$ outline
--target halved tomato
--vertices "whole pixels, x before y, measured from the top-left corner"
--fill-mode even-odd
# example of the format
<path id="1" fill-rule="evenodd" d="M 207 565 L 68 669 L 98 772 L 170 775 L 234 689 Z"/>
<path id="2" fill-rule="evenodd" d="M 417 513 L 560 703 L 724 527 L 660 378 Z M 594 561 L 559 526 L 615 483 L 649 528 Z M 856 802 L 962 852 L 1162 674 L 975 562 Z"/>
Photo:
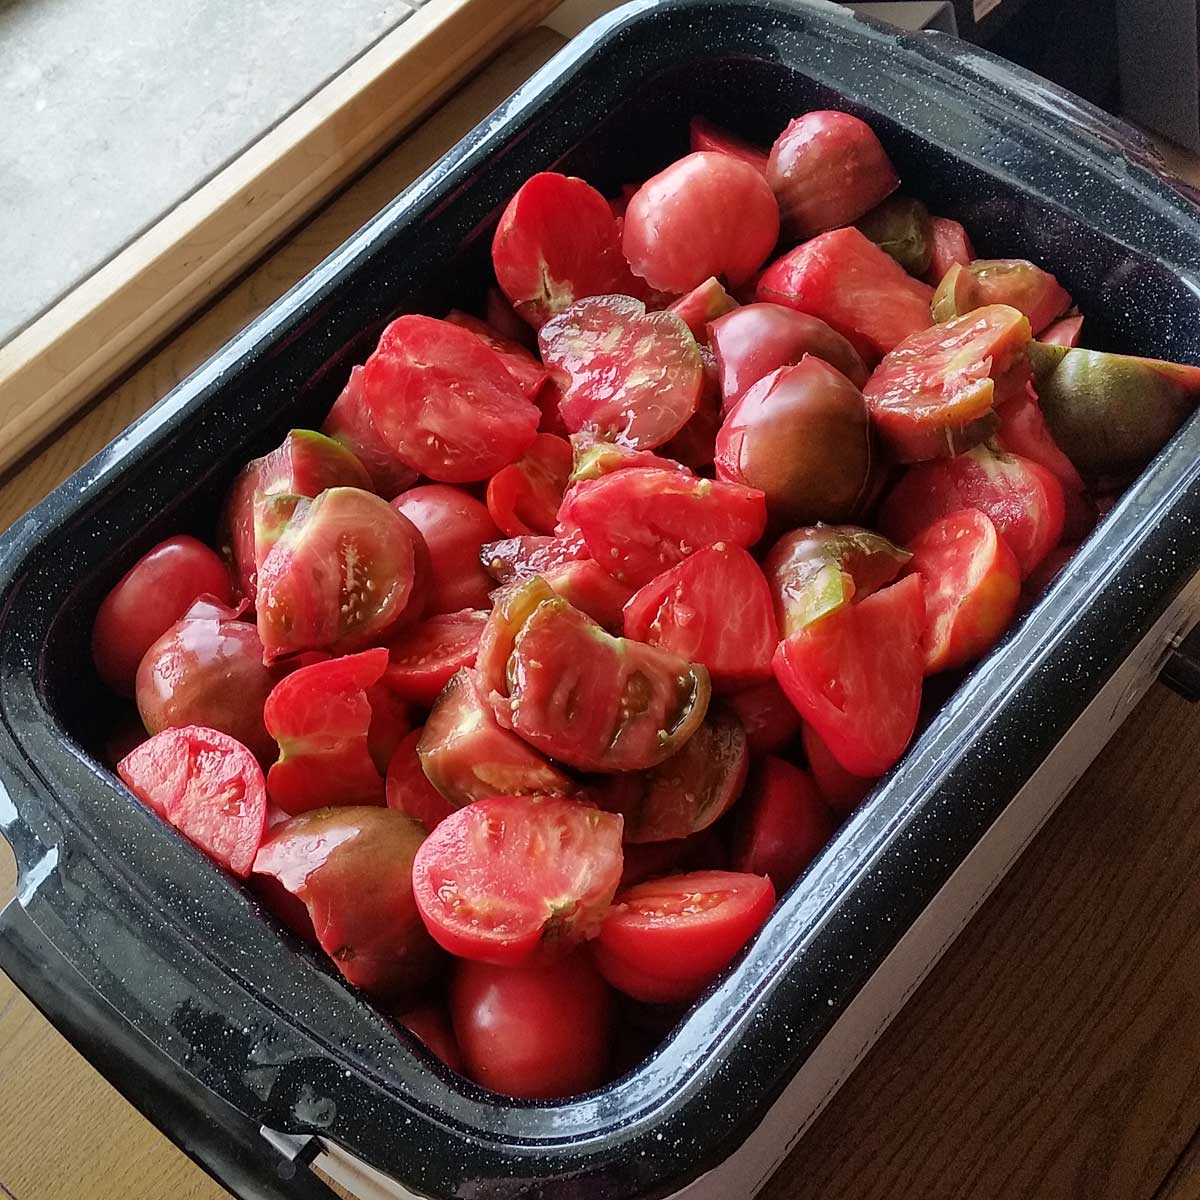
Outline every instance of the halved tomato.
<path id="1" fill-rule="evenodd" d="M 458 957 L 505 966 L 519 966 L 560 957 L 579 943 L 596 936 L 621 875 L 621 817 L 573 800 L 543 796 L 498 796 L 470 804 L 445 818 L 423 842 L 413 864 L 413 885 L 419 910 L 434 940 Z"/>
<path id="2" fill-rule="evenodd" d="M 696 341 L 681 318 L 669 312 L 647 312 L 643 302 L 628 296 L 595 296 L 577 302 L 546 323 L 538 334 L 543 360 L 564 391 L 559 407 L 565 424 L 572 433 L 585 429 L 600 438 L 617 441 L 634 448 L 650 449 L 671 439 L 696 411 L 703 382 L 703 365 Z"/>
<path id="3" fill-rule="evenodd" d="M 562 438 L 549 434 L 538 434 L 533 444 L 520 459 L 497 472 L 488 483 L 486 496 L 489 515 L 501 532 L 510 537 L 528 534 L 549 534 L 554 531 L 557 513 L 572 469 L 573 457 L 571 445 Z"/>
<path id="4" fill-rule="evenodd" d="M 728 155 L 745 161 L 765 177 L 769 158 L 768 153 L 698 115 L 692 117 L 689 124 L 690 148 L 693 152 L 709 151 Z"/>
<path id="5" fill-rule="evenodd" d="M 402 812 L 420 822 L 427 830 L 431 830 L 455 810 L 429 781 L 424 772 L 417 750 L 424 731 L 422 727 L 412 731 L 397 747 L 387 767 L 386 780 L 386 807 Z"/>
<path id="6" fill-rule="evenodd" d="M 805 723 L 802 730 L 802 743 L 809 771 L 814 780 L 821 795 L 831 810 L 840 817 L 846 817 L 857 808 L 873 789 L 879 779 L 852 774 L 844 768 L 812 726 Z"/>
<path id="7" fill-rule="evenodd" d="M 754 756 L 780 753 L 801 732 L 801 720 L 794 707 L 773 677 L 768 681 L 753 687 L 739 690 L 723 698 L 725 705 L 733 711 L 745 730 L 750 753 Z"/>
<path id="8" fill-rule="evenodd" d="M 820 318 L 848 339 L 868 364 L 874 362 L 915 333 L 932 326 L 930 310 L 932 288 L 908 275 L 897 262 L 852 226 L 819 235 L 779 258 L 765 270 L 756 287 L 756 300 L 780 304 Z"/>
<path id="9" fill-rule="evenodd" d="M 814 726 L 833 754 L 846 769 L 863 776 L 882 775 L 901 758 L 916 728 L 924 671 L 922 637 L 926 618 L 921 576 L 911 575 L 855 604 L 840 607 L 811 622 L 779 645 L 773 664 L 777 680 L 804 720 Z"/>
<path id="10" fill-rule="evenodd" d="M 1071 298 L 1052 275 L 1027 260 L 976 260 L 964 265 L 954 264 L 940 280 L 932 301 L 932 313 L 936 321 L 945 322 L 985 306 L 1001 304 L 1015 308 L 1028 318 L 1032 332 L 1036 336 L 1071 306 Z"/>
<path id="11" fill-rule="evenodd" d="M 375 426 L 365 400 L 363 389 L 364 367 L 355 364 L 344 388 L 328 414 L 321 431 L 326 436 L 340 443 L 356 457 L 369 474 L 373 489 L 387 500 L 417 482 L 418 473 L 398 456 L 396 452 L 383 438 Z"/>
<path id="12" fill-rule="evenodd" d="M 723 871 L 705 871 L 650 880 L 619 893 L 593 949 L 598 968 L 612 986 L 636 999 L 655 1004 L 678 1004 L 693 1001 L 737 955 L 765 922 L 775 903 L 775 891 L 768 877 Z"/>
<path id="13" fill-rule="evenodd" d="M 539 394 L 548 379 L 548 373 L 532 352 L 519 342 L 502 334 L 485 321 L 454 308 L 446 315 L 446 321 L 471 331 L 496 353 L 526 398 L 536 403 Z"/>
<path id="14" fill-rule="evenodd" d="M 768 583 L 752 557 L 739 546 L 720 544 L 700 550 L 657 577 L 633 595 L 624 608 L 624 636 L 671 651 L 687 661 L 704 664 L 717 688 L 733 688 L 771 678 L 771 659 L 779 640 Z"/>
<path id="15" fill-rule="evenodd" d="M 267 729 L 280 745 L 280 756 L 267 775 L 267 787 L 274 805 L 293 815 L 321 807 L 383 803 L 385 782 L 370 753 L 368 737 L 373 711 L 365 691 L 381 679 L 388 663 L 387 650 L 379 648 L 303 667 L 277 684 L 265 703 L 264 718 Z"/>
<path id="16" fill-rule="evenodd" d="M 989 516 L 1016 556 L 1025 578 L 1061 539 L 1064 522 L 1063 489 L 1057 478 L 1041 465 L 1019 456 L 1002 454 L 981 446 L 957 457 L 914 465 L 905 473 L 884 500 L 877 515 L 880 528 L 897 542 L 908 543 L 936 520 L 962 508 L 975 508 Z"/>
<path id="17" fill-rule="evenodd" d="M 975 258 L 975 252 L 965 228 L 958 221 L 938 216 L 931 216 L 931 261 L 924 278 L 926 282 L 936 287 L 947 272 L 956 264 L 966 265 Z"/>
<path id="18" fill-rule="evenodd" d="M 666 310 L 682 318 L 697 341 L 705 341 L 708 323 L 736 309 L 738 305 L 714 276 L 709 278 L 671 304 Z"/>
<path id="19" fill-rule="evenodd" d="M 458 612 L 436 615 L 407 630 L 389 643 L 389 662 L 383 678 L 389 688 L 405 700 L 428 707 L 432 705 L 448 682 L 460 669 L 473 666 L 488 613 L 478 609 L 465 609 Z"/>
<path id="20" fill-rule="evenodd" d="M 722 542 L 747 548 L 757 543 L 766 526 L 766 501 L 761 491 L 733 483 L 698 478 L 678 472 L 646 470 L 625 470 L 577 485 L 569 492 L 559 517 L 577 525 L 593 558 L 618 580 L 639 588 L 701 548 Z"/>
<path id="21" fill-rule="evenodd" d="M 899 462 L 913 462 L 959 454 L 987 437 L 995 428 L 994 406 L 1005 373 L 1014 369 L 1022 372 L 1021 391 L 1024 385 L 1025 350 L 1030 341 L 1030 323 L 1016 308 L 993 304 L 911 336 L 893 349 L 874 372 L 863 393 L 878 432 Z"/>
<path id="22" fill-rule="evenodd" d="M 389 763 L 395 751 L 404 738 L 409 735 L 413 727 L 409 705 L 388 686 L 384 678 L 367 687 L 365 694 L 371 709 L 371 714 L 367 738 L 368 751 L 380 775 L 385 775 Z"/>
<path id="23" fill-rule="evenodd" d="M 786 891 L 822 849 L 833 833 L 833 823 L 829 811 L 808 774 L 781 758 L 769 756 L 757 764 L 750 777 L 746 794 L 738 809 L 734 836 L 733 865 L 737 871 L 769 877 L 777 893 Z"/>
<path id="24" fill-rule="evenodd" d="M 352 984 L 380 998 L 410 997 L 428 984 L 441 965 L 442 956 L 420 919 L 413 893 L 413 860 L 425 836 L 424 827 L 404 814 L 381 807 L 344 807 L 304 813 L 271 829 L 254 860 L 254 874 L 271 877 L 306 905 L 318 942 L 344 977 Z"/>
<path id="25" fill-rule="evenodd" d="M 912 543 L 913 556 L 908 570 L 923 577 L 926 608 L 926 624 L 923 642 L 927 674 L 962 667 L 984 655 L 1006 630 L 1017 611 L 1021 588 L 1021 575 L 1018 560 L 987 515 L 975 509 L 963 509 L 938 520 L 924 530 Z"/>
<path id="26" fill-rule="evenodd" d="M 265 831 L 267 804 L 262 772 L 251 751 L 226 734 L 199 725 L 161 731 L 135 749 L 118 763 L 118 774 L 135 795 L 177 829 L 217 863 L 243 879 L 248 876 Z"/>
<path id="27" fill-rule="evenodd" d="M 382 438 L 401 460 L 435 481 L 455 483 L 483 480 L 519 457 L 532 444 L 540 418 L 539 410 L 522 392 L 498 354 L 473 333 L 457 325 L 421 315 L 405 315 L 388 325 L 364 367 L 363 393 L 373 424 Z"/>

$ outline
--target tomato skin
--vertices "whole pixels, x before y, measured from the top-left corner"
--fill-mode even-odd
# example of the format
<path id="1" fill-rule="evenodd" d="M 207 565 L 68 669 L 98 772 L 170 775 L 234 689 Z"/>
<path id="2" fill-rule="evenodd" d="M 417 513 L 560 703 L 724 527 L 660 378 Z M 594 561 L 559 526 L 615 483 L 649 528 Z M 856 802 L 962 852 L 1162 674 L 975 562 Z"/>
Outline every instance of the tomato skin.
<path id="1" fill-rule="evenodd" d="M 714 461 L 718 478 L 763 491 L 769 514 L 787 524 L 843 521 L 853 516 L 866 489 L 871 466 L 871 428 L 863 395 L 845 376 L 818 357 L 806 354 L 799 364 L 778 368 L 750 388 L 727 415 L 716 437 Z"/>
<path id="2" fill-rule="evenodd" d="M 447 314 L 446 321 L 471 331 L 499 356 L 514 381 L 527 399 L 536 403 L 538 395 L 549 378 L 545 368 L 529 350 L 517 340 L 503 334 L 485 321 L 456 309 Z"/>
<path id="3" fill-rule="evenodd" d="M 254 860 L 254 874 L 272 877 L 307 907 L 318 942 L 347 981 L 378 998 L 408 997 L 422 989 L 442 966 L 442 955 L 421 922 L 413 895 L 412 876 L 414 858 L 426 834 L 417 821 L 383 807 L 344 807 L 307 812 L 271 829 Z"/>
<path id="4" fill-rule="evenodd" d="M 846 770 L 838 761 L 812 726 L 804 723 L 802 731 L 802 742 L 809 771 L 825 803 L 839 817 L 849 816 L 872 791 L 879 779 L 856 775 Z"/>
<path id="5" fill-rule="evenodd" d="M 706 667 L 716 688 L 731 688 L 771 679 L 771 659 L 779 639 L 770 591 L 760 568 L 746 551 L 731 544 L 703 548 L 652 580 L 630 598 L 624 608 L 624 636 L 666 649 L 690 662 L 698 662 Z M 738 598 L 735 607 L 730 605 L 730 597 Z"/>
<path id="6" fill-rule="evenodd" d="M 431 830 L 455 810 L 428 780 L 416 751 L 424 732 L 423 727 L 411 732 L 400 742 L 389 761 L 386 774 L 386 807 L 402 812 L 420 822 L 427 830 Z"/>
<path id="7" fill-rule="evenodd" d="M 566 498 L 559 520 L 568 519 L 578 527 L 593 558 L 619 581 L 640 588 L 699 548 L 721 542 L 748 548 L 760 540 L 766 525 L 766 504 L 763 492 L 730 482 L 701 479 L 678 472 L 626 470 L 577 485 Z"/>
<path id="8" fill-rule="evenodd" d="M 839 763 L 852 773 L 865 776 L 882 775 L 900 759 L 912 738 L 919 712 L 924 665 L 922 639 L 926 618 L 921 576 L 910 575 L 859 602 L 836 609 L 809 624 L 780 644 L 773 663 L 777 681 L 807 723 L 812 724 Z"/>
<path id="9" fill-rule="evenodd" d="M 262 772 L 249 750 L 227 735 L 198 725 L 160 731 L 120 761 L 116 771 L 135 795 L 187 837 L 208 856 L 240 878 L 247 878 L 264 834 L 267 808 Z"/>
<path id="10" fill-rule="evenodd" d="M 975 258 L 975 252 L 965 228 L 957 220 L 931 215 L 931 255 L 930 264 L 924 280 L 936 288 L 946 273 L 956 264 L 965 265 Z"/>
<path id="11" fill-rule="evenodd" d="M 1038 334 L 1038 341 L 1045 345 L 1057 345 L 1069 348 L 1079 346 L 1084 318 L 1079 314 L 1063 316 Z"/>
<path id="12" fill-rule="evenodd" d="M 820 235 L 781 256 L 765 270 L 756 287 L 756 300 L 779 304 L 819 318 L 848 339 L 865 361 L 872 364 L 910 336 L 933 325 L 930 309 L 933 289 L 908 275 L 892 258 L 852 226 Z"/>
<path id="13" fill-rule="evenodd" d="M 690 148 L 693 152 L 708 151 L 726 154 L 746 162 L 766 178 L 769 155 L 762 150 L 711 123 L 701 116 L 693 116 L 689 124 Z"/>
<path id="14" fill-rule="evenodd" d="M 711 276 L 724 278 L 734 287 L 744 282 L 763 264 L 779 237 L 779 209 L 770 187 L 760 172 L 744 160 L 724 154 L 701 151 L 688 154 L 645 182 L 630 202 L 624 218 L 622 248 L 633 272 L 655 289 L 674 294 L 687 293 Z"/>
<path id="15" fill-rule="evenodd" d="M 490 581 L 502 584 L 523 580 L 537 574 L 546 575 L 564 565 L 577 561 L 590 560 L 590 554 L 582 537 L 576 530 L 569 535 L 556 537 L 529 535 L 488 543 L 481 547 L 479 557 L 489 576 L 489 588 L 494 586 Z"/>
<path id="16" fill-rule="evenodd" d="M 198 596 L 208 593 L 226 605 L 234 601 L 228 570 L 215 552 L 193 537 L 181 535 L 164 540 L 146 553 L 125 573 L 100 604 L 92 630 L 92 656 L 98 675 L 109 687 L 123 696 L 134 696 L 138 665 L 148 649 L 180 619 Z"/>
<path id="17" fill-rule="evenodd" d="M 784 231 L 794 241 L 803 240 L 841 226 L 848 226 L 878 205 L 899 186 L 899 179 L 877 136 L 864 121 L 840 111 L 812 111 L 792 120 L 772 145 L 766 177 L 777 197 Z"/>
<path id="18" fill-rule="evenodd" d="M 932 461 L 909 468 L 883 500 L 877 519 L 881 529 L 894 540 L 907 544 L 937 519 L 966 507 L 976 508 L 987 514 L 1018 559 L 1023 577 L 1027 577 L 1062 538 L 1065 509 L 1062 487 L 1057 478 L 1039 464 L 1015 455 L 999 454 L 981 446 L 955 458 Z"/>
<path id="19" fill-rule="evenodd" d="M 704 368 L 703 383 L 696 411 L 679 432 L 662 447 L 662 453 L 679 468 L 702 474 L 713 462 L 716 435 L 722 422 L 722 401 L 715 355 L 706 345 L 701 345 L 700 351 Z"/>
<path id="20" fill-rule="evenodd" d="M 856 227 L 893 258 L 910 274 L 922 279 L 928 270 L 932 255 L 932 227 L 930 215 L 924 204 L 913 197 L 894 194 L 867 213 L 856 222 Z"/>
<path id="21" fill-rule="evenodd" d="M 752 773 L 746 795 L 738 809 L 737 826 L 734 837 L 733 866 L 738 871 L 769 877 L 777 893 L 781 894 L 791 886 L 821 850 L 833 833 L 833 821 L 811 778 L 805 772 L 780 758 L 769 756 L 760 762 Z"/>
<path id="22" fill-rule="evenodd" d="M 726 697 L 724 701 L 737 717 L 746 733 L 749 752 L 755 757 L 781 752 L 801 732 L 801 719 L 773 676 L 770 680 L 756 686 L 739 690 Z"/>
<path id="23" fill-rule="evenodd" d="M 706 871 L 651 880 L 620 892 L 594 946 L 595 961 L 605 979 L 620 992 L 647 1003 L 678 1004 L 693 1001 L 739 953 L 767 919 L 775 903 L 775 890 L 767 877 L 734 872 Z"/>
<path id="24" fill-rule="evenodd" d="M 460 670 L 474 665 L 480 638 L 488 616 L 486 610 L 466 609 L 453 613 L 438 614 L 407 630 L 389 643 L 389 663 L 384 675 L 385 684 L 398 696 L 414 704 L 430 707 L 452 677 Z"/>
<path id="25" fill-rule="evenodd" d="M 1016 614 L 1021 590 L 1021 572 L 1016 557 L 986 514 L 971 508 L 947 515 L 924 530 L 912 543 L 913 557 L 907 569 L 923 577 L 926 606 L 926 627 L 924 639 L 926 673 L 962 667 L 983 656 L 1000 638 Z"/>
<path id="26" fill-rule="evenodd" d="M 413 864 L 413 886 L 418 908 L 432 938 L 457 957 L 504 966 L 525 966 L 560 958 L 578 944 L 595 937 L 618 885 L 621 869 L 621 817 L 563 797 L 529 796 L 496 796 L 471 803 L 443 819 L 423 842 Z"/>
<path id="27" fill-rule="evenodd" d="M 465 1072 L 463 1061 L 447 1012 L 439 1006 L 432 1004 L 409 1010 L 397 1016 L 395 1020 L 417 1038 L 427 1050 L 452 1070 L 461 1074 Z"/>
<path id="28" fill-rule="evenodd" d="M 590 1090 L 605 1081 L 611 1056 L 612 998 L 608 988 L 586 955 L 576 954 L 553 964 L 517 970 L 471 962 L 458 963 L 451 985 L 450 1008 L 467 1075 L 492 1091 L 527 1099 L 555 1099 Z"/>
<path id="29" fill-rule="evenodd" d="M 562 438 L 549 434 L 538 434 L 533 444 L 519 460 L 503 468 L 494 475 L 487 485 L 487 508 L 491 519 L 505 536 L 512 537 L 528 534 L 550 534 L 554 530 L 557 512 L 572 468 L 573 456 L 570 444 Z"/>
<path id="30" fill-rule="evenodd" d="M 1002 304 L 1016 308 L 1025 315 L 1035 336 L 1071 307 L 1071 298 L 1052 275 L 1026 260 L 976 260 L 965 265 L 953 265 L 938 284 L 932 303 L 934 320 L 942 322 L 987 305 Z"/>
<path id="31" fill-rule="evenodd" d="M 437 482 L 459 483 L 483 480 L 517 458 L 533 443 L 541 412 L 522 392 L 498 354 L 473 333 L 455 324 L 419 315 L 405 315 L 389 324 L 363 368 L 362 392 L 373 423 L 381 438 L 403 462 Z"/>
<path id="32" fill-rule="evenodd" d="M 494 583 L 479 560 L 482 546 L 499 538 L 500 533 L 484 505 L 460 488 L 437 484 L 413 488 L 396 497 L 391 504 L 416 527 L 428 549 L 432 572 L 427 598 L 427 613 L 431 615 L 456 612 L 465 608 L 486 609 Z"/>
<path id="33" fill-rule="evenodd" d="M 338 442 L 354 455 L 369 474 L 373 490 L 385 498 L 390 498 L 416 482 L 418 473 L 400 459 L 390 445 L 382 438 L 371 417 L 363 392 L 364 367 L 356 364 L 351 370 L 347 383 L 331 409 L 321 429 L 324 435 Z"/>
<path id="34" fill-rule="evenodd" d="M 1076 494 L 1084 492 L 1084 483 L 1077 469 L 1055 442 L 1047 426 L 1035 393 L 1030 384 L 1021 395 L 1000 405 L 997 410 L 999 421 L 995 442 L 1003 450 L 1037 462 L 1057 477 L 1065 490 Z"/>
<path id="35" fill-rule="evenodd" d="M 659 842 L 626 843 L 623 848 L 624 860 L 620 891 L 655 877 L 689 872 L 727 869 L 729 856 L 718 830 L 711 826 L 700 833 L 686 838 Z M 615 781 L 621 777 L 608 777 Z"/>
<path id="36" fill-rule="evenodd" d="M 709 323 L 739 307 L 736 301 L 728 294 L 715 277 L 709 278 L 671 304 L 667 310 L 681 318 L 698 341 L 706 341 L 706 330 Z"/>

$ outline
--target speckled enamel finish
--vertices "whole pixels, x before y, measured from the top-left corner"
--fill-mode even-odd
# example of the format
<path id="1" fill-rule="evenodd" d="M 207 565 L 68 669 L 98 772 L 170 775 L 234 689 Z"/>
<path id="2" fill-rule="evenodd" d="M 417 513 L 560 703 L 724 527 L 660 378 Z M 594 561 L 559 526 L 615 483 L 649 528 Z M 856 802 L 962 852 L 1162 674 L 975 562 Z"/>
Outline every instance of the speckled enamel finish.
<path id="1" fill-rule="evenodd" d="M 316 960 L 265 918 L 255 901 L 136 803 L 86 749 L 101 696 L 88 664 L 87 636 L 97 599 L 139 551 L 173 530 L 209 531 L 220 495 L 242 462 L 276 444 L 290 426 L 315 423 L 392 314 L 478 301 L 491 220 L 525 176 L 559 162 L 608 189 L 643 178 L 685 148 L 687 116 L 698 110 L 765 144 L 793 113 L 820 106 L 845 107 L 872 121 L 913 193 L 967 225 L 985 256 L 1030 255 L 1053 271 L 1087 312 L 1089 344 L 1200 363 L 1200 219 L 1180 193 L 1123 154 L 1146 155 L 1119 125 L 973 48 L 945 39 L 888 32 L 837 8 L 742 0 L 634 3 L 567 48 L 448 156 L 283 299 L 8 533 L 0 552 L 0 778 L 0 823 L 16 848 L 37 954 L 0 956 L 21 983 L 44 996 L 48 959 L 57 962 L 54 1014 L 85 1051 L 120 1076 L 119 1044 L 132 1074 L 158 1079 L 141 1102 L 178 1136 L 186 1105 L 287 1131 L 320 1133 L 429 1196 L 609 1200 L 666 1195 L 716 1163 L 743 1139 L 882 959 L 1200 563 L 1200 426 L 1193 420 L 1155 460 L 1037 607 L 932 716 L 909 755 L 792 889 L 757 940 L 650 1060 L 612 1086 L 565 1104 L 519 1104 L 480 1092 L 416 1052 Z M 314 1195 L 278 1181 L 262 1195 Z"/>

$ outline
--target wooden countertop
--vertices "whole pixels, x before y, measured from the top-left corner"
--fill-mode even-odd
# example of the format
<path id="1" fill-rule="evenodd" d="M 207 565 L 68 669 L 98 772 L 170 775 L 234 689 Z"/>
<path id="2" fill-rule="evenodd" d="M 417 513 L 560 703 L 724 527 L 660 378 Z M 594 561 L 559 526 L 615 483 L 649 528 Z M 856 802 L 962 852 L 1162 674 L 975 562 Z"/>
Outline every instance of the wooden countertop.
<path id="1" fill-rule="evenodd" d="M 1156 685 L 762 1194 L 772 1200 L 1200 1200 L 1200 712 Z M 0 1197 L 17 1200 L 216 1200 L 226 1194 L 121 1099 L 0 974 Z M 142 412 L 351 233 L 552 53 L 560 40 L 539 30 L 510 50 L 405 142 L 0 487 L 0 525 L 5 527 Z M 12 859 L 0 841 L 0 903 L 13 892 Z"/>

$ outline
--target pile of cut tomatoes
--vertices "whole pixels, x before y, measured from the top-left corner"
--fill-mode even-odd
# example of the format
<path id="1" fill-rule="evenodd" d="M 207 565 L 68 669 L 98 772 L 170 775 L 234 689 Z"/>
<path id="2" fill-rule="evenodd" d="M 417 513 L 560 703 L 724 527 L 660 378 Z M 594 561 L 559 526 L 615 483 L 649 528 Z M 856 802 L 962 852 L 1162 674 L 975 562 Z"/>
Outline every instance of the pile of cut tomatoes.
<path id="1" fill-rule="evenodd" d="M 135 698 L 144 732 L 113 758 L 131 792 L 257 894 L 276 917 L 453 1068 L 499 1093 L 552 1098 L 595 1087 L 633 1066 L 745 946 L 845 817 L 902 756 L 918 724 L 925 678 L 978 661 L 1040 592 L 1124 486 L 1195 407 L 1200 368 L 1079 348 L 1083 319 L 1054 275 L 1028 261 L 976 259 L 964 227 L 900 193 L 897 172 L 872 128 L 846 112 L 810 112 L 791 122 L 767 153 L 696 117 L 688 155 L 610 200 L 583 180 L 548 171 L 526 181 L 501 214 L 492 245 L 495 279 L 482 314 L 400 315 L 349 378 L 321 431 L 295 430 L 232 482 L 213 547 L 175 536 L 140 558 L 101 604 L 94 626 L 95 667 L 114 692 Z"/>

